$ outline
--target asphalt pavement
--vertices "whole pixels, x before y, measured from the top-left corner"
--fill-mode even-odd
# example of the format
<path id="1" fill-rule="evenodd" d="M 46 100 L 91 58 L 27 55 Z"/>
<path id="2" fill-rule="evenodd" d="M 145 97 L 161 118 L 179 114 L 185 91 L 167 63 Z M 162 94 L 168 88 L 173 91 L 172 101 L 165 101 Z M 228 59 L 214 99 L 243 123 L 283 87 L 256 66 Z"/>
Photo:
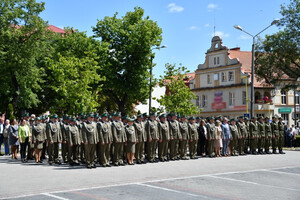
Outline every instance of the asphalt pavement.
<path id="1" fill-rule="evenodd" d="M 42 164 L 36 164 L 32 161 L 22 164 L 19 159 L 16 161 L 7 156 L 0 156 L 0 199 L 60 199 L 64 200 L 73 199 L 127 200 L 136 199 L 150 200 L 151 199 L 169 199 L 176 200 L 189 199 L 193 200 L 206 199 L 227 199 L 231 200 L 236 199 L 265 199 L 281 199 L 300 199 L 300 151 L 286 151 L 285 155 L 251 155 L 234 157 L 212 158 L 200 158 L 196 160 L 187 160 L 173 161 L 161 163 L 151 163 L 140 165 L 105 168 L 99 167 L 95 169 L 87 169 L 83 166 L 70 166 L 66 164 L 49 166 L 46 162 Z"/>

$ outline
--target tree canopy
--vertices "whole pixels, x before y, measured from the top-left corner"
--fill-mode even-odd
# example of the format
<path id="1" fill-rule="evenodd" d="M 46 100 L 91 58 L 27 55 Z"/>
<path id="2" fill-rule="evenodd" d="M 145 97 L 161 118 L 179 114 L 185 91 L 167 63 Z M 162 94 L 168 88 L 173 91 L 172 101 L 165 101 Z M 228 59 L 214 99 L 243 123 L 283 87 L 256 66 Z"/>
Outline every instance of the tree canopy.
<path id="1" fill-rule="evenodd" d="M 149 78 L 150 78 L 149 69 L 151 64 L 150 60 L 153 55 L 151 49 L 154 46 L 160 46 L 162 39 L 162 30 L 157 24 L 148 17 L 144 17 L 144 11 L 142 8 L 136 7 L 133 12 L 127 12 L 125 16 L 118 18 L 118 12 L 112 17 L 105 17 L 103 20 L 99 20 L 97 24 L 93 29 L 95 36 L 99 38 L 102 43 L 106 43 L 109 45 L 108 58 L 99 73 L 106 77 L 106 79 L 99 82 L 103 85 L 101 95 L 108 96 L 110 100 L 118 106 L 118 109 L 123 115 L 135 104 L 139 102 L 143 102 L 148 98 Z"/>
<path id="2" fill-rule="evenodd" d="M 257 49 L 256 56 L 256 73 L 259 79 L 264 79 L 268 83 L 276 85 L 282 81 L 287 79 L 296 81 L 300 76 L 300 13 L 300 0 L 291 0 L 290 4 L 281 6 L 281 12 L 282 17 L 277 25 L 280 29 L 280 31 L 276 33 L 271 35 L 267 35 L 263 41 L 259 45 Z M 291 87 L 297 86 L 295 81 L 294 84 L 288 85 Z"/>
<path id="3" fill-rule="evenodd" d="M 161 87 L 165 86 L 169 92 L 157 100 L 161 105 L 165 107 L 166 111 L 170 113 L 175 113 L 189 115 L 195 114 L 199 114 L 198 108 L 192 102 L 193 99 L 196 99 L 196 97 L 190 89 L 185 83 L 185 80 L 188 79 L 187 74 L 188 72 L 186 68 L 180 64 L 179 68 L 175 65 L 176 64 L 172 65 L 168 63 L 164 66 L 166 67 L 166 71 L 164 72 L 164 76 L 160 77 L 159 83 Z"/>

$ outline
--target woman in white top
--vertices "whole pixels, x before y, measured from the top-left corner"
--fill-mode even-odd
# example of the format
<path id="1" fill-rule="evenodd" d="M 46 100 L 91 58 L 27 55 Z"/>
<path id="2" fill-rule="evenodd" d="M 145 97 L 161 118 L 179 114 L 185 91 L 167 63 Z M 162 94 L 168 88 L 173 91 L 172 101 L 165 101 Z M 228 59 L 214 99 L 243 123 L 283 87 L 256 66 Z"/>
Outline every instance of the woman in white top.
<path id="1" fill-rule="evenodd" d="M 220 149 L 222 148 L 222 132 L 221 123 L 218 119 L 216 122 L 216 133 L 217 131 L 215 142 L 214 144 L 216 156 L 219 157 L 221 157 L 221 153 Z"/>

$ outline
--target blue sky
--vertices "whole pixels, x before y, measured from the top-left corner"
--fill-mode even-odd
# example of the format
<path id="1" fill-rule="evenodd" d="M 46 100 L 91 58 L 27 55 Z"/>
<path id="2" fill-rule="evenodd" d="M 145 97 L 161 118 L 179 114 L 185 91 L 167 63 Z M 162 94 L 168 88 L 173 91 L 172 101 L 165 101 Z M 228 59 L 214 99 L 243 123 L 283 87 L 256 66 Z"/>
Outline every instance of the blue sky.
<path id="1" fill-rule="evenodd" d="M 274 19 L 282 17 L 279 12 L 281 4 L 288 4 L 290 0 L 44 0 L 46 9 L 42 14 L 43 19 L 48 21 L 51 24 L 62 28 L 67 26 L 76 28 L 81 31 L 86 31 L 89 36 L 93 35 L 91 27 L 96 25 L 97 19 L 101 20 L 106 16 L 113 16 L 117 11 L 120 17 L 129 11 L 133 11 L 135 6 L 142 7 L 145 11 L 145 16 L 150 16 L 150 19 L 157 21 L 158 25 L 163 29 L 163 40 L 162 45 L 167 45 L 167 48 L 156 51 L 156 55 L 154 61 L 157 64 L 153 71 L 156 77 L 163 74 L 165 63 L 177 64 L 181 63 L 185 66 L 192 72 L 196 70 L 198 65 L 203 63 L 205 59 L 205 52 L 209 49 L 214 32 L 214 25 L 216 28 L 216 35 L 222 36 L 223 44 L 229 48 L 240 47 L 242 51 L 251 51 L 252 38 L 233 28 L 234 25 L 240 25 L 245 30 L 253 34 L 257 33 L 269 25 Z M 273 26 L 266 31 L 261 36 L 274 33 L 278 31 L 277 26 Z"/>

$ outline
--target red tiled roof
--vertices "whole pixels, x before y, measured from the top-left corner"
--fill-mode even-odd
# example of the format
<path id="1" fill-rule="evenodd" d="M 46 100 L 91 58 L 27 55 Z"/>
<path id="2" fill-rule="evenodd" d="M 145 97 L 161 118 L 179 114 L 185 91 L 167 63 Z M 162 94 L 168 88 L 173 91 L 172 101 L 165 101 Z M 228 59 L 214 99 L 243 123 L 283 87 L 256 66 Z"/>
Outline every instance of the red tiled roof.
<path id="1" fill-rule="evenodd" d="M 229 49 L 229 56 L 231 59 L 235 58 L 239 59 L 238 60 L 241 64 L 241 70 L 243 73 L 247 73 L 249 76 L 250 81 L 251 79 L 251 70 L 252 56 L 252 52 L 250 51 L 240 51 L 240 48 Z M 254 87 L 272 87 L 271 85 L 266 83 L 264 80 L 258 81 L 256 77 L 254 75 Z"/>
<path id="2" fill-rule="evenodd" d="M 63 34 L 66 32 L 64 30 L 55 26 L 51 25 L 49 25 L 48 29 L 52 31 L 57 33 L 61 33 Z"/>

